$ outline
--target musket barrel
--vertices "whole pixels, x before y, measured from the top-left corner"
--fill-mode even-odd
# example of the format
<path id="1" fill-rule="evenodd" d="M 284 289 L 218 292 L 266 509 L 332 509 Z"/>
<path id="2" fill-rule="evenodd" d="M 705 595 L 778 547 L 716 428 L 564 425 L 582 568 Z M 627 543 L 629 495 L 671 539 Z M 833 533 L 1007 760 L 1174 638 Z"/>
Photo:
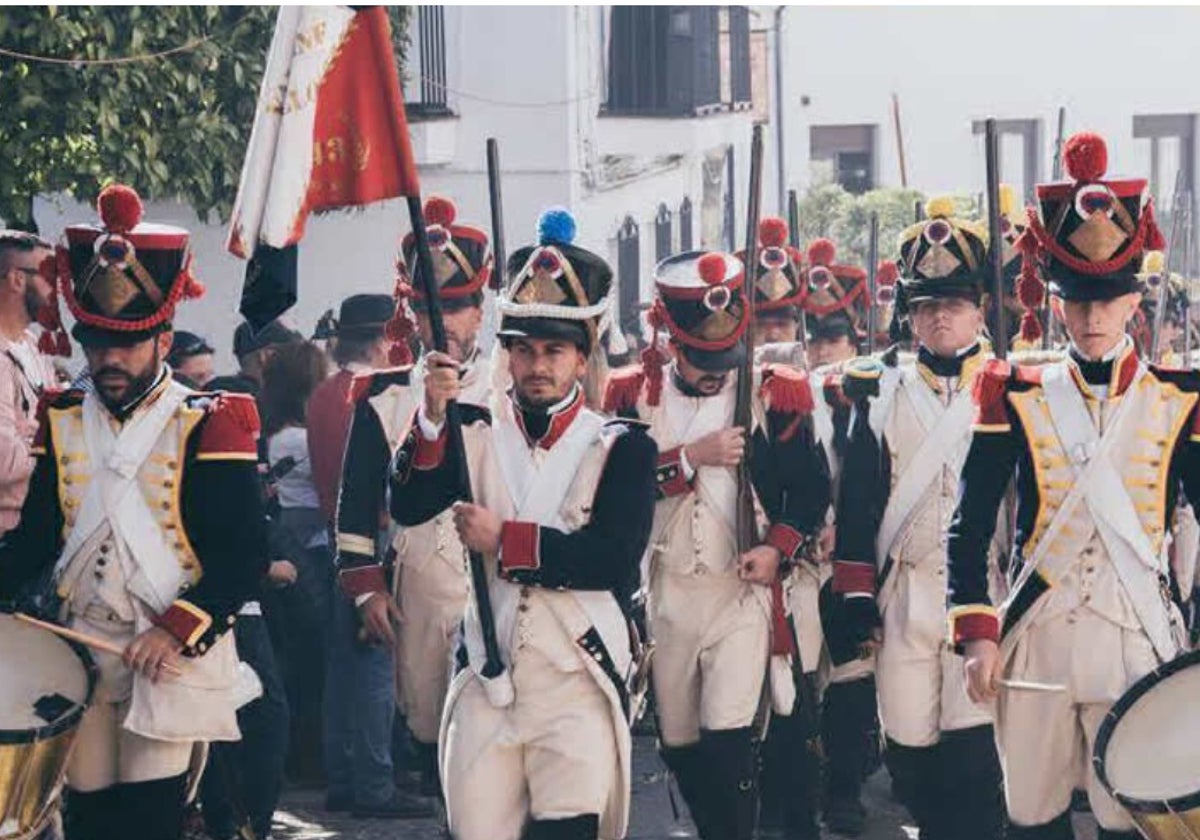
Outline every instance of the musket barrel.
<path id="1" fill-rule="evenodd" d="M 999 194 L 999 137 L 995 118 L 988 118 L 985 123 L 986 184 L 988 208 L 989 251 L 988 256 L 992 277 L 991 291 L 992 303 L 992 335 L 993 351 L 998 358 L 1006 358 L 1008 350 L 1008 336 L 1004 305 L 1005 295 L 1003 271 L 1003 244 L 1001 228 Z"/>

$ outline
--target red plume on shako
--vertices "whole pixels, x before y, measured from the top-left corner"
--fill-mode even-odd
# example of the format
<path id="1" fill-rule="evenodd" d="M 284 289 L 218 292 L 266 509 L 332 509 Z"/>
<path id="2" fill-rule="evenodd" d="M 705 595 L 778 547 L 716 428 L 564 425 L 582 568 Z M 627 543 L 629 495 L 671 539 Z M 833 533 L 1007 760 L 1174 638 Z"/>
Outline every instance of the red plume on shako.
<path id="1" fill-rule="evenodd" d="M 120 184 L 112 184 L 103 189 L 97 198 L 97 209 L 104 227 L 112 234 L 121 235 L 131 232 L 142 220 L 144 209 L 138 193 L 130 187 Z"/>
<path id="2" fill-rule="evenodd" d="M 836 254 L 836 246 L 830 239 L 820 238 L 809 244 L 807 251 L 808 261 L 810 265 L 809 274 L 809 284 L 816 290 L 823 290 L 829 288 L 833 280 L 833 275 L 829 268 L 833 264 Z"/>
<path id="3" fill-rule="evenodd" d="M 899 275 L 898 267 L 894 261 L 886 260 L 879 262 L 876 273 L 876 300 L 879 305 L 889 305 L 895 301 L 895 288 Z"/>

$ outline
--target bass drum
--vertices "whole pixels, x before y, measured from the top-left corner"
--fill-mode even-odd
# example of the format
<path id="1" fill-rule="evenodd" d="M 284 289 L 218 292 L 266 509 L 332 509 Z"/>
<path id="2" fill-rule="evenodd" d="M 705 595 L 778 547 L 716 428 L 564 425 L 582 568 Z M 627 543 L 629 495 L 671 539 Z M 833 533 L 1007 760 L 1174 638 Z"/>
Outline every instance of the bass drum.
<path id="1" fill-rule="evenodd" d="M 45 630 L 23 623 L 8 614 L 0 614 L 0 715 L 0 840 L 22 840 L 36 836 L 55 813 L 79 723 L 90 701 L 96 680 L 96 667 L 87 651 Z"/>
<path id="2" fill-rule="evenodd" d="M 1142 833 L 1151 840 L 1200 840 L 1200 650 L 1177 658 L 1139 680 L 1116 702 L 1098 731 L 1092 759 L 1098 778 L 1112 796 L 1129 811 Z"/>

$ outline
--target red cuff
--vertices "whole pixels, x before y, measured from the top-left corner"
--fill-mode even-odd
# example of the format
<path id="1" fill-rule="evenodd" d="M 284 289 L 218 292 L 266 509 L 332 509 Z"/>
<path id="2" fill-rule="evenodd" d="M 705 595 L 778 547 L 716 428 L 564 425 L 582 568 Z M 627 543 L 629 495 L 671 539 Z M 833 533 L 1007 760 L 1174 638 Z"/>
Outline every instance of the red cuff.
<path id="1" fill-rule="evenodd" d="M 869 563 L 842 561 L 835 561 L 833 565 L 832 590 L 835 594 L 874 594 L 876 574 L 874 565 Z"/>
<path id="2" fill-rule="evenodd" d="M 531 522 L 506 521 L 502 524 L 501 547 L 499 559 L 501 572 L 505 573 L 523 570 L 535 570 L 540 567 L 539 544 L 540 540 L 539 525 Z"/>
<path id="3" fill-rule="evenodd" d="M 765 539 L 765 543 L 780 551 L 785 559 L 797 560 L 796 554 L 805 541 L 802 534 L 790 526 L 782 523 L 773 523 L 768 530 Z"/>
<path id="4" fill-rule="evenodd" d="M 692 488 L 684 473 L 681 455 L 682 447 L 678 446 L 662 452 L 658 455 L 656 475 L 657 486 L 661 497 L 671 497 L 688 493 Z"/>
<path id="5" fill-rule="evenodd" d="M 194 647 L 199 640 L 212 625 L 212 616 L 189 602 L 176 599 L 166 611 L 152 620 L 154 625 L 166 630 L 187 648 Z"/>
<path id="6" fill-rule="evenodd" d="M 951 645 L 955 647 L 968 642 L 979 640 L 989 640 L 998 642 L 1000 637 L 1000 628 L 999 615 L 994 608 L 984 605 L 972 605 L 952 609 L 949 616 Z"/>
<path id="7" fill-rule="evenodd" d="M 340 570 L 338 575 L 339 585 L 344 595 L 352 600 L 363 594 L 388 591 L 386 578 L 383 567 L 377 564 L 370 564 Z"/>
<path id="8" fill-rule="evenodd" d="M 415 431 L 416 445 L 412 460 L 413 468 L 420 470 L 432 470 L 441 464 L 443 460 L 447 437 L 444 425 L 438 437 L 435 441 L 428 440 L 419 428 Z"/>

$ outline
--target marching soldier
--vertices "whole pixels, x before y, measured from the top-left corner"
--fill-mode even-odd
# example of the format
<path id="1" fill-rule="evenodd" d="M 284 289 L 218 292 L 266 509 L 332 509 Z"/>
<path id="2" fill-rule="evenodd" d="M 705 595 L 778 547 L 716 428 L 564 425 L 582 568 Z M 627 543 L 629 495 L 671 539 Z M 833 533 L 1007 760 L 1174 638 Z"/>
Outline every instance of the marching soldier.
<path id="1" fill-rule="evenodd" d="M 794 708 L 774 719 L 763 747 L 763 769 L 760 787 L 761 799 L 760 826 L 769 829 L 778 825 L 788 838 L 818 838 L 816 799 L 819 792 L 821 774 L 817 698 L 817 673 L 821 651 L 821 630 L 816 608 L 819 571 L 815 556 L 798 560 L 785 581 L 784 594 L 788 597 L 791 617 L 799 643 L 797 666 L 805 681 Z M 754 274 L 752 292 L 755 296 L 753 331 L 757 363 L 785 364 L 803 370 L 807 364 L 803 345 L 799 340 L 801 308 L 809 291 L 801 252 L 788 246 L 788 222 L 776 216 L 762 219 L 758 227 L 759 263 Z M 802 596 L 811 592 L 811 609 Z M 744 262 L 744 251 L 735 256 Z"/>
<path id="2" fill-rule="evenodd" d="M 844 378 L 844 394 L 856 407 L 842 465 L 836 521 L 837 533 L 832 591 L 837 600 L 834 608 L 858 645 L 877 645 L 876 674 L 882 723 L 888 739 L 887 762 L 899 795 L 917 821 L 923 840 L 1000 837 L 1003 829 L 1000 769 L 994 746 L 991 714 L 985 706 L 969 701 L 963 689 L 961 667 L 944 639 L 946 557 L 944 535 L 954 509 L 959 471 L 970 440 L 972 415 L 971 389 L 986 360 L 980 304 L 987 263 L 986 232 L 975 224 L 949 217 L 953 205 L 936 199 L 927 208 L 928 219 L 903 231 L 900 241 L 900 275 L 896 316 L 907 318 L 919 347 L 915 365 L 898 366 L 895 352 L 851 363 Z M 834 661 L 854 656 L 854 650 L 839 655 L 834 644 Z"/>
<path id="3" fill-rule="evenodd" d="M 843 324 L 849 323 L 856 356 L 859 342 L 866 334 L 866 307 L 871 303 L 866 271 L 859 267 L 835 262 L 837 255 L 836 244 L 826 238 L 819 238 L 810 243 L 806 251 L 808 267 L 807 272 L 808 293 L 803 305 L 809 329 L 814 335 L 839 334 Z M 834 359 L 813 359 L 817 365 L 830 364 Z"/>
<path id="4" fill-rule="evenodd" d="M 1191 367 L 1190 360 L 1185 360 L 1182 351 L 1182 340 L 1187 324 L 1187 290 L 1181 277 L 1166 270 L 1165 255 L 1160 251 L 1150 251 L 1145 255 L 1141 273 L 1144 289 L 1139 309 L 1131 322 L 1129 331 L 1140 354 L 1148 360 L 1151 353 L 1160 297 L 1165 305 L 1159 338 L 1159 362 L 1170 367 Z M 1160 288 L 1165 282 L 1166 288 Z"/>
<path id="5" fill-rule="evenodd" d="M 962 475 L 961 497 L 948 540 L 951 639 L 963 650 L 967 688 L 975 701 L 996 700 L 997 741 L 1004 766 L 1010 839 L 1071 838 L 1071 791 L 1085 785 L 1102 840 L 1138 837 L 1128 813 L 1101 788 L 1089 758 L 1100 722 L 1129 685 L 1178 653 L 1185 633 L 1178 611 L 1167 595 L 1170 574 L 1164 532 L 1170 523 L 1180 483 L 1188 500 L 1200 498 L 1198 380 L 1196 373 L 1169 371 L 1141 362 L 1125 330 L 1141 301 L 1137 275 L 1145 249 L 1162 246 L 1142 179 L 1104 180 L 1108 155 L 1102 138 L 1080 133 L 1066 141 L 1063 160 L 1072 181 L 1038 186 L 1039 214 L 1031 211 L 1023 246 L 1025 262 L 1021 283 L 1038 283 L 1033 264 L 1040 261 L 1050 282 L 1051 308 L 1070 339 L 1069 359 L 1037 369 L 992 362 L 980 378 L 975 432 Z M 985 554 L 1001 499 L 1016 472 L 1017 513 L 1012 592 L 999 611 L 988 593 Z M 1026 689 L 1033 682 L 1051 687 L 1046 692 Z"/>
<path id="6" fill-rule="evenodd" d="M 650 529 L 653 507 L 655 446 L 642 429 L 624 422 L 609 422 L 584 406 L 582 379 L 599 344 L 600 327 L 608 308 L 613 273 L 602 259 L 572 243 L 575 225 L 567 211 L 551 210 L 539 222 L 539 244 L 517 250 L 508 261 L 512 293 L 499 299 L 500 337 L 507 350 L 513 390 L 494 396 L 490 409 L 462 404 L 466 453 L 475 504 L 458 503 L 457 468 L 446 450 L 445 403 L 461 396 L 460 363 L 440 352 L 427 355 L 423 402 L 396 460 L 391 482 L 391 513 L 405 527 L 427 522 L 449 507 L 463 545 L 484 555 L 503 674 L 485 679 L 482 621 L 473 601 L 468 599 L 459 671 L 450 688 L 438 746 L 450 831 L 457 840 L 588 840 L 624 837 L 630 793 L 630 742 L 625 679 L 634 662 L 625 610 L 639 585 L 639 563 Z M 367 563 L 342 572 L 343 586 L 356 593 L 385 590 L 381 568 Z"/>
<path id="7" fill-rule="evenodd" d="M 173 840 L 180 834 L 189 761 L 194 742 L 238 740 L 234 694 L 237 658 L 230 628 L 242 603 L 252 596 L 266 569 L 265 528 L 256 466 L 258 419 L 252 399 L 238 395 L 196 393 L 175 382 L 164 362 L 171 345 L 171 322 L 177 302 L 204 291 L 191 273 L 187 231 L 163 225 L 138 224 L 143 210 L 134 190 L 117 185 L 106 188 L 98 200 L 102 226 L 70 225 L 58 253 L 61 291 L 76 321 L 72 334 L 83 346 L 94 388 L 85 395 L 72 390 L 45 402 L 35 449 L 37 463 L 18 529 L 9 535 L 0 558 L 0 591 L 9 597 L 51 578 L 61 607 L 58 617 L 68 626 L 120 646 L 123 656 L 93 651 L 100 675 L 93 702 L 84 715 L 67 772 L 66 837 L 71 840 L 132 836 Z"/>
<path id="8" fill-rule="evenodd" d="M 612 373 L 605 399 L 605 409 L 646 421 L 660 448 L 652 548 L 648 556 L 650 633 L 657 647 L 652 674 L 664 759 L 675 775 L 701 836 L 709 840 L 749 837 L 754 827 L 756 724 L 771 654 L 793 655 L 791 631 L 784 619 L 781 580 L 795 562 L 809 552 L 829 506 L 829 471 L 810 416 L 813 403 L 807 375 L 792 368 L 771 365 L 755 370 L 754 411 L 761 425 L 751 430 L 734 428 L 736 379 L 748 369 L 743 335 L 748 325 L 742 263 L 733 255 L 687 252 L 661 261 L 656 272 L 657 299 L 651 317 L 656 330 L 666 327 L 675 358 L 667 365 L 653 341 L 640 366 Z M 752 434 L 754 488 L 767 523 L 762 543 L 739 555 L 736 534 L 737 465 L 743 457 L 747 433 Z M 774 668 L 778 712 L 791 712 L 792 674 Z"/>
<path id="9" fill-rule="evenodd" d="M 755 271 L 754 347 L 761 349 L 766 348 L 773 361 L 802 367 L 806 365 L 799 333 L 803 307 L 808 294 L 808 286 L 804 278 L 803 253 L 788 245 L 789 229 L 786 221 L 778 217 L 767 217 L 760 221 L 758 230 L 759 264 Z M 737 258 L 744 261 L 744 252 L 738 252 Z"/>
<path id="10" fill-rule="evenodd" d="M 451 512 L 446 510 L 424 524 L 402 529 L 395 537 L 394 603 L 385 593 L 363 595 L 358 607 L 365 624 L 395 646 L 400 703 L 416 745 L 427 792 L 437 789 L 437 737 L 451 670 L 452 650 L 466 604 L 468 582 L 463 561 L 464 549 L 456 533 Z M 344 462 L 337 522 L 338 568 L 348 569 L 375 562 L 380 515 L 386 510 L 387 470 L 422 399 L 426 367 L 424 362 L 356 376 L 351 393 L 355 406 Z M 491 388 L 488 366 L 478 349 L 484 291 L 493 266 L 487 234 L 476 227 L 455 223 L 456 207 L 446 198 L 429 197 L 424 210 L 451 358 L 462 370 L 459 399 L 466 404 L 486 409 Z M 406 347 L 411 329 L 402 300 L 387 330 L 392 338 Z M 410 287 L 424 346 L 433 344 L 419 282 Z M 402 242 L 406 276 L 416 276 L 415 244 L 411 232 Z M 392 630 L 392 617 L 399 622 L 399 633 Z"/>

